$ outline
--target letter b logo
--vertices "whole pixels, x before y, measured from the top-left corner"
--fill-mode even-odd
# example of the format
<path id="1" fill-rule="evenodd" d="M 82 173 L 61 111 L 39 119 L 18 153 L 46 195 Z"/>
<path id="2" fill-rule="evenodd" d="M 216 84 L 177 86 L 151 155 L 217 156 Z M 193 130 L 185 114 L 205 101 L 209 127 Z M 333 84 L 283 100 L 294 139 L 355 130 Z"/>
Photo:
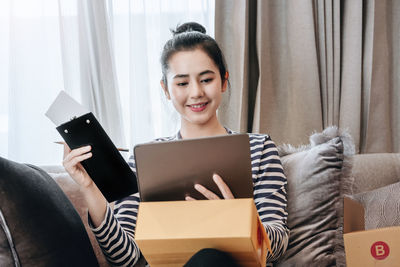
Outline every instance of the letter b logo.
<path id="1" fill-rule="evenodd" d="M 377 241 L 379 242 L 375 242 L 371 247 L 371 254 L 374 258 L 378 260 L 382 260 L 386 258 L 389 255 L 390 251 L 389 247 L 386 243 L 382 241 Z"/>

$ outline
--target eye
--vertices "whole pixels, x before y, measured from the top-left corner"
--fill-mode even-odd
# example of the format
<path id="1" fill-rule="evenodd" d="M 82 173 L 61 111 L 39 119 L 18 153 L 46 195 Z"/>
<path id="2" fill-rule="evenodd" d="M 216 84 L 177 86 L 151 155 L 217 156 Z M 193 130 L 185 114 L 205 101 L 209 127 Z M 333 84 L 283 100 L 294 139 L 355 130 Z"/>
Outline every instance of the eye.
<path id="1" fill-rule="evenodd" d="M 208 83 L 212 81 L 213 79 L 212 78 L 208 78 L 208 79 L 201 80 L 202 83 Z"/>
<path id="2" fill-rule="evenodd" d="M 187 85 L 189 83 L 185 82 L 180 82 L 182 83 L 177 83 L 177 86 L 182 87 Z"/>

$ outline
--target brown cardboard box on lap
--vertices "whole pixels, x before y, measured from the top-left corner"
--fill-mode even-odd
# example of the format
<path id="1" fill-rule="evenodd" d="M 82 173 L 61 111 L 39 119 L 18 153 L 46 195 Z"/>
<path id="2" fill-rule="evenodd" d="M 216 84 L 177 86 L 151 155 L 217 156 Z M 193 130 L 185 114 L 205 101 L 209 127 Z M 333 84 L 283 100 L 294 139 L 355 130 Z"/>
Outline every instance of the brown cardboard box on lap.
<path id="1" fill-rule="evenodd" d="M 241 266 L 266 266 L 266 252 L 270 249 L 270 242 L 264 228 L 261 223 L 253 199 L 215 200 L 183 201 L 153 202 L 141 202 L 139 208 L 135 237 L 137 243 L 150 266 L 183 266 L 190 258 L 194 254 L 203 248 L 215 248 L 229 253 L 238 261 Z"/>
<path id="2" fill-rule="evenodd" d="M 371 266 L 378 267 L 393 267 L 400 266 L 400 227 L 390 227 L 372 230 L 364 230 L 364 209 L 360 204 L 348 198 L 344 198 L 344 240 L 346 256 L 346 263 L 348 267 L 367 267 Z"/>

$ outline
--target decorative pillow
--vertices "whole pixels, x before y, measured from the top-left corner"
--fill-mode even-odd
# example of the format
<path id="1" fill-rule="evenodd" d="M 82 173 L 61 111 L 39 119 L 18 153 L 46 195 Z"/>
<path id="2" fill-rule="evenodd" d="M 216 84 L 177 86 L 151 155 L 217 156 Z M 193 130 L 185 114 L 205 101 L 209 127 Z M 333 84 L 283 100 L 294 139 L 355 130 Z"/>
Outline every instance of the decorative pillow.
<path id="1" fill-rule="evenodd" d="M 345 193 L 351 192 L 352 179 L 350 178 L 351 170 L 351 160 L 354 153 L 354 146 L 352 140 L 348 134 L 334 127 L 329 127 L 322 132 L 313 134 L 310 138 L 310 145 L 297 148 L 287 145 L 282 146 L 278 148 L 283 166 L 288 182 L 288 226 L 290 230 L 289 244 L 287 250 L 279 261 L 277 266 L 345 266 L 345 257 L 342 233 L 343 221 L 343 203 L 342 198 Z"/>
<path id="2" fill-rule="evenodd" d="M 400 182 L 370 191 L 357 194 L 351 197 L 362 204 L 364 208 L 365 212 L 365 229 L 367 230 L 395 226 L 400 226 L 400 199 L 399 195 L 400 189 Z"/>
<path id="3" fill-rule="evenodd" d="M 47 173 L 37 167 L 13 162 L 0 157 L 0 266 L 99 266 L 83 224 L 78 214 L 64 193 Z"/>

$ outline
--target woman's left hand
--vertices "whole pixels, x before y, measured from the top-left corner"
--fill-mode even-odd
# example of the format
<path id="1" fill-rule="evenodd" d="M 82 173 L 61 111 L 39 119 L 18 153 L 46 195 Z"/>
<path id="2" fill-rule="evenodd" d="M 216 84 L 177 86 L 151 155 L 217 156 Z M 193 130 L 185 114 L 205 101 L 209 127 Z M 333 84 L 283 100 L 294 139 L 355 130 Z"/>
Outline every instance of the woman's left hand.
<path id="1" fill-rule="evenodd" d="M 234 199 L 234 197 L 230 189 L 220 176 L 218 174 L 214 174 L 213 177 L 214 182 L 216 183 L 224 199 Z M 195 184 L 194 188 L 198 191 L 208 199 L 212 200 L 219 199 L 220 199 L 220 197 L 200 184 Z M 185 200 L 195 200 L 195 199 L 189 196 L 186 196 Z"/>

